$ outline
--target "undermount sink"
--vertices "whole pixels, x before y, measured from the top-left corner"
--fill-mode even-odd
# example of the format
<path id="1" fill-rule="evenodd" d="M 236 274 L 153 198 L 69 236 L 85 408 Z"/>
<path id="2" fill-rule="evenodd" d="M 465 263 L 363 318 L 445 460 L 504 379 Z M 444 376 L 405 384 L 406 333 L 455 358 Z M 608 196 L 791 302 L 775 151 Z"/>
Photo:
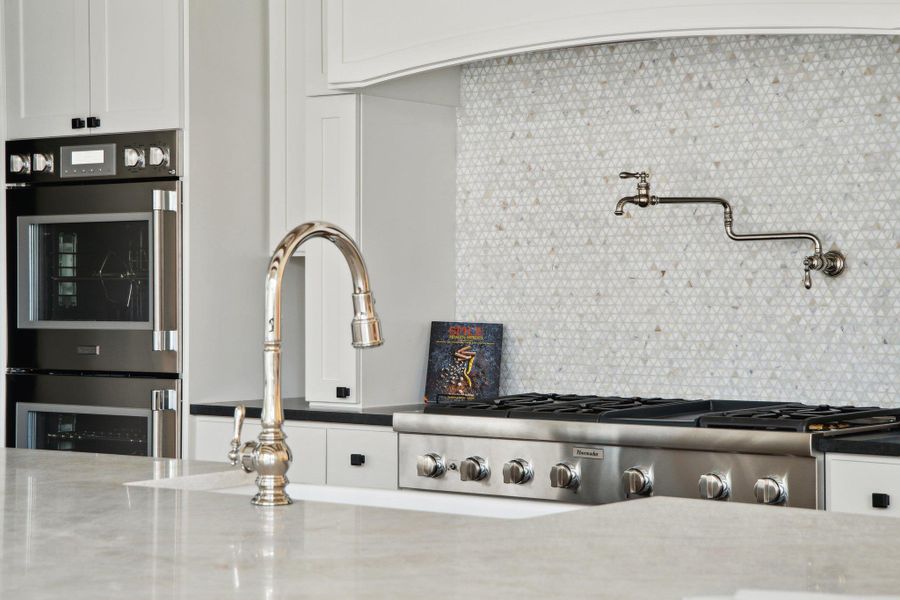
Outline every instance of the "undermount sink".
<path id="1" fill-rule="evenodd" d="M 470 516 L 507 519 L 523 519 L 587 508 L 583 505 L 438 492 L 428 492 L 413 490 L 391 490 L 300 484 L 288 484 L 287 492 L 295 502 L 307 501 Z M 215 473 L 132 482 L 125 485 L 197 491 L 246 496 L 249 506 L 249 500 L 257 491 L 253 475 L 235 470 Z"/>

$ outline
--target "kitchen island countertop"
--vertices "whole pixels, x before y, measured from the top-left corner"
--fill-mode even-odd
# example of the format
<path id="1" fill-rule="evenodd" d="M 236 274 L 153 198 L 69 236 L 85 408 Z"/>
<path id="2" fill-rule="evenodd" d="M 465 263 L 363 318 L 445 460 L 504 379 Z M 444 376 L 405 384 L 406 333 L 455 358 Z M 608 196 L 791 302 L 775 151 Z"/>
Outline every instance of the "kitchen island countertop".
<path id="1" fill-rule="evenodd" d="M 550 597 L 665 598 L 732 593 L 745 588 L 882 594 L 900 593 L 900 520 L 730 503 L 668 498 L 649 498 L 522 520 L 506 520 L 311 502 L 273 509 L 250 506 L 247 497 L 124 483 L 224 471 L 225 465 L 190 461 L 8 449 L 0 451 L 3 486 L 2 562 L 0 566 L 0 597 L 33 598 L 271 598 L 294 597 L 361 598 L 545 598 Z"/>

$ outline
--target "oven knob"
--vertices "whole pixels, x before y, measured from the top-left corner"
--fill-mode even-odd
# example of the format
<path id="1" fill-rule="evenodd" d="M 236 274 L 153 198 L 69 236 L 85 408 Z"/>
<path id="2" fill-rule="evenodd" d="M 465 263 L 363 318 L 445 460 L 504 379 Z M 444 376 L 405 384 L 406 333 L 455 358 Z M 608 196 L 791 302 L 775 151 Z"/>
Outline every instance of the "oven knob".
<path id="1" fill-rule="evenodd" d="M 652 491 L 652 478 L 646 471 L 638 467 L 633 467 L 625 470 L 622 477 L 623 485 L 626 496 L 640 496 L 649 495 Z"/>
<path id="2" fill-rule="evenodd" d="M 787 495 L 787 491 L 784 485 L 779 479 L 773 477 L 759 478 L 754 487 L 754 493 L 758 503 L 773 505 L 785 502 Z"/>
<path id="3" fill-rule="evenodd" d="M 564 463 L 558 463 L 551 468 L 550 475 L 551 486 L 555 488 L 574 489 L 578 487 L 580 483 L 580 479 L 576 468 L 570 464 Z"/>
<path id="4" fill-rule="evenodd" d="M 504 483 L 511 484 L 525 484 L 533 478 L 533 470 L 529 462 L 524 459 L 518 458 L 506 463 L 503 468 L 503 477 Z"/>
<path id="5" fill-rule="evenodd" d="M 435 478 L 443 475 L 446 469 L 443 457 L 434 453 L 428 453 L 417 458 L 417 474 L 421 477 Z"/>
<path id="6" fill-rule="evenodd" d="M 143 149 L 138 149 L 130 147 L 126 147 L 124 150 L 124 163 L 126 168 L 144 168 L 145 164 L 145 157 Z"/>
<path id="7" fill-rule="evenodd" d="M 150 166 L 157 167 L 161 166 L 165 167 L 169 166 L 170 155 L 168 148 L 155 146 L 150 146 L 149 151 L 149 162 Z"/>
<path id="8" fill-rule="evenodd" d="M 10 173 L 23 174 L 29 174 L 31 171 L 31 159 L 29 155 L 12 154 L 9 158 L 9 169 Z"/>
<path id="9" fill-rule="evenodd" d="M 718 500 L 727 498 L 730 494 L 730 490 L 728 484 L 727 477 L 716 473 L 706 473 L 699 478 L 699 487 L 700 497 L 711 500 Z"/>
<path id="10" fill-rule="evenodd" d="M 490 476 L 490 470 L 484 458 L 473 456 L 462 461 L 459 468 L 461 481 L 478 481 L 483 480 Z"/>
<path id="11" fill-rule="evenodd" d="M 54 170 L 54 161 L 53 154 L 35 153 L 32 158 L 32 167 L 34 172 L 39 172 L 52 173 Z"/>

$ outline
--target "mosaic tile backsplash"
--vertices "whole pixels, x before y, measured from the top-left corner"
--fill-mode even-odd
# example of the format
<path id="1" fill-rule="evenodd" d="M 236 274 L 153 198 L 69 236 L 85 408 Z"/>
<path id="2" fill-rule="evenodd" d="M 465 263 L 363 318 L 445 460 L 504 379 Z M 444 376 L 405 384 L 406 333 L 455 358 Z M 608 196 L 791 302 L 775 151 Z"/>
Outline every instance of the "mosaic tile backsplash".
<path id="1" fill-rule="evenodd" d="M 499 58 L 466 65 L 462 71 L 462 105 L 459 111 L 457 223 L 457 318 L 505 323 L 502 392 L 549 391 L 626 395 L 900 405 L 900 129 L 900 37 L 829 36 L 736 36 L 658 40 L 584 47 Z M 617 199 L 635 193 L 634 180 L 619 180 L 619 170 L 650 170 L 653 194 L 665 196 L 719 195 L 733 202 L 736 233 L 806 230 L 820 235 L 825 249 L 838 248 L 848 256 L 846 272 L 835 280 L 813 272 L 813 289 L 804 289 L 802 261 L 813 247 L 801 241 L 735 242 L 726 238 L 719 206 L 629 206 L 623 218 L 612 214 Z"/>

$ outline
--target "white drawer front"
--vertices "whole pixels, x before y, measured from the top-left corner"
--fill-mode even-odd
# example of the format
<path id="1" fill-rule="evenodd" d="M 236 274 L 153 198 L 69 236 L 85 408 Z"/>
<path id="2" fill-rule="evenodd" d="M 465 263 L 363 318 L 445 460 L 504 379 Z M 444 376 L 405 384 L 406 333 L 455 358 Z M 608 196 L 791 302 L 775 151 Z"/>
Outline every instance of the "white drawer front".
<path id="1" fill-rule="evenodd" d="M 227 462 L 227 458 L 233 433 L 233 420 L 226 417 L 191 416 L 192 425 L 190 458 L 196 460 L 204 460 L 218 462 Z M 242 431 L 242 437 L 244 441 L 257 438 L 260 432 L 259 419 L 246 419 Z"/>
<path id="2" fill-rule="evenodd" d="M 381 431 L 355 429 L 329 428 L 327 436 L 327 485 L 392 489 L 397 489 L 397 463 L 398 459 L 397 434 L 391 430 Z M 360 455 L 365 458 L 362 464 L 355 465 L 351 463 L 353 455 Z"/>
<path id="3" fill-rule="evenodd" d="M 326 431 L 324 427 L 316 426 L 297 425 L 292 423 L 285 423 L 283 428 L 287 437 L 287 441 L 292 453 L 293 461 L 287 475 L 290 482 L 322 485 L 326 484 L 326 470 L 325 466 L 326 448 Z"/>
<path id="4" fill-rule="evenodd" d="M 326 481 L 325 457 L 326 453 L 326 431 L 324 427 L 318 426 L 296 425 L 292 423 L 284 423 L 284 429 L 288 444 L 292 451 L 293 461 L 287 475 L 291 482 L 324 485 Z M 191 447 L 191 458 L 197 460 L 206 460 L 218 462 L 226 462 L 233 431 L 233 420 L 226 417 L 192 416 L 191 420 L 192 424 Z M 260 419 L 246 419 L 242 431 L 242 441 L 256 440 L 261 430 Z"/>
<path id="5" fill-rule="evenodd" d="M 900 517 L 900 460 L 889 457 L 871 457 L 839 455 L 827 455 L 826 460 L 826 506 L 829 511 Z M 873 504 L 873 494 L 885 494 L 889 496 L 890 505 L 886 508 L 876 508 Z"/>

